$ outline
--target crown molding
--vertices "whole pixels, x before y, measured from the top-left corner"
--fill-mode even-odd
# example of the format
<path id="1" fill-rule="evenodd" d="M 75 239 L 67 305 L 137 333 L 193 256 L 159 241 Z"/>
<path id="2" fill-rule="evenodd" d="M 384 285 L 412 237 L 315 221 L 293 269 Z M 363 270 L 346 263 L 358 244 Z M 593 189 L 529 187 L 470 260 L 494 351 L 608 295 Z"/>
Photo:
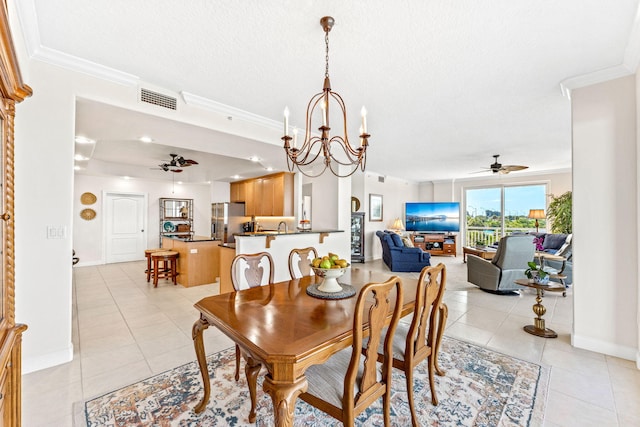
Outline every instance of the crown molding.
<path id="1" fill-rule="evenodd" d="M 102 79 L 127 86 L 133 87 L 138 85 L 140 80 L 138 76 L 124 72 L 108 67 L 52 49 L 44 47 L 39 47 L 32 56 L 32 59 L 38 60 L 74 71 L 84 73 Z"/>
<path id="2" fill-rule="evenodd" d="M 632 70 L 621 64 L 617 66 L 608 68 L 590 73 L 565 79 L 560 84 L 561 91 L 564 96 L 571 99 L 571 90 L 592 85 L 630 75 L 634 73 Z"/>
<path id="3" fill-rule="evenodd" d="M 25 47 L 30 58 L 75 71 L 80 72 L 103 79 L 128 86 L 136 86 L 140 80 L 137 76 L 82 59 L 72 55 L 53 49 L 48 48 L 41 45 L 36 9 L 33 0 L 16 1 L 16 9 L 22 32 L 25 43 Z"/>
<path id="4" fill-rule="evenodd" d="M 237 118 L 262 126 L 276 130 L 282 130 L 283 124 L 282 122 L 271 119 L 234 107 L 206 98 L 185 91 L 181 91 L 180 94 L 187 105 L 198 107 L 219 114 L 235 119 Z"/>
<path id="5" fill-rule="evenodd" d="M 612 67 L 578 76 L 571 77 L 564 80 L 560 83 L 560 88 L 563 95 L 570 99 L 572 90 L 578 88 L 587 86 L 627 76 L 636 73 L 640 64 L 640 5 L 637 10 L 625 50 L 622 64 Z"/>

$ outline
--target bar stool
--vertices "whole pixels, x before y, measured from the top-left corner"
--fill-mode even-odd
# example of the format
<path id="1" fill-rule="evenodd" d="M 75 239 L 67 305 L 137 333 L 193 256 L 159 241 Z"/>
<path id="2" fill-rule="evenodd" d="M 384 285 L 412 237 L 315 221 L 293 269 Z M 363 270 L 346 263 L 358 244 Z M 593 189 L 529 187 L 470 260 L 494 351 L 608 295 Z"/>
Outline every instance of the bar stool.
<path id="1" fill-rule="evenodd" d="M 147 267 L 145 271 L 145 272 L 147 276 L 147 282 L 150 282 L 150 278 L 153 272 L 151 256 L 151 254 L 155 252 L 163 251 L 166 249 L 159 248 L 155 248 L 153 249 L 146 249 L 145 251 L 145 255 L 147 263 Z"/>
<path id="2" fill-rule="evenodd" d="M 153 252 L 151 255 L 153 267 L 153 279 L 154 287 L 157 287 L 158 280 L 159 278 L 172 279 L 174 285 L 178 284 L 176 278 L 178 274 L 177 269 L 177 264 L 178 252 L 174 251 L 161 251 L 157 252 Z"/>

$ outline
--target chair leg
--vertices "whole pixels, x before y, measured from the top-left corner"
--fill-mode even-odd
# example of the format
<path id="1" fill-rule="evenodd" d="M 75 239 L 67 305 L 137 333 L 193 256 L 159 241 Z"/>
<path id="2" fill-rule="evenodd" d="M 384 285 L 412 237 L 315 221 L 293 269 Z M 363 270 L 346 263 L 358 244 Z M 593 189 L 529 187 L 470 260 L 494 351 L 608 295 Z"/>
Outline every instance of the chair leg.
<path id="1" fill-rule="evenodd" d="M 415 411 L 415 407 L 413 389 L 413 368 L 406 366 L 406 367 L 410 368 L 405 370 L 406 386 L 409 405 L 411 415 L 412 425 L 414 427 L 421 427 L 417 420 L 417 416 Z M 385 417 L 387 412 L 385 408 Z"/>
<path id="2" fill-rule="evenodd" d="M 436 393 L 435 382 L 434 378 L 435 364 L 435 356 L 432 351 L 432 355 L 428 356 L 428 361 L 429 365 L 428 367 L 429 381 L 432 399 L 432 404 L 437 407 L 438 401 Z"/>
<path id="3" fill-rule="evenodd" d="M 446 323 L 448 316 L 448 306 L 443 302 L 439 308 L 439 318 L 435 349 L 432 350 L 432 354 L 434 355 L 434 364 L 435 372 L 440 376 L 444 376 L 445 372 L 439 366 L 438 359 L 439 351 Z"/>
<path id="4" fill-rule="evenodd" d="M 240 359 L 241 355 L 240 350 L 238 345 L 235 346 L 236 353 L 235 351 L 236 363 L 235 380 L 236 382 L 239 381 L 240 369 Z"/>
<path id="5" fill-rule="evenodd" d="M 154 258 L 156 259 L 153 259 L 153 280 L 154 288 L 157 288 L 158 282 L 158 277 L 160 274 L 160 268 L 159 266 L 161 262 L 158 258 Z"/>

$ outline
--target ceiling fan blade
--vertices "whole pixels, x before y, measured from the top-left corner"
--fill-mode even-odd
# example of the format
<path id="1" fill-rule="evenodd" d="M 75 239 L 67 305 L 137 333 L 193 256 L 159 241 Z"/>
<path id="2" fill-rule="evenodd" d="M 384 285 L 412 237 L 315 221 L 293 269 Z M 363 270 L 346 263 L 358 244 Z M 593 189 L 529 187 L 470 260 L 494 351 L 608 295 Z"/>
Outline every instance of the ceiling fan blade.
<path id="1" fill-rule="evenodd" d="M 516 165 L 506 165 L 501 168 L 503 170 L 509 171 L 507 172 L 518 171 L 523 170 L 528 168 L 528 166 Z"/>
<path id="2" fill-rule="evenodd" d="M 198 163 L 197 161 L 190 159 L 186 159 L 184 160 L 187 166 L 188 165 L 197 165 Z"/>
<path id="3" fill-rule="evenodd" d="M 171 169 L 171 172 L 178 173 L 180 173 L 184 171 L 181 169 Z"/>

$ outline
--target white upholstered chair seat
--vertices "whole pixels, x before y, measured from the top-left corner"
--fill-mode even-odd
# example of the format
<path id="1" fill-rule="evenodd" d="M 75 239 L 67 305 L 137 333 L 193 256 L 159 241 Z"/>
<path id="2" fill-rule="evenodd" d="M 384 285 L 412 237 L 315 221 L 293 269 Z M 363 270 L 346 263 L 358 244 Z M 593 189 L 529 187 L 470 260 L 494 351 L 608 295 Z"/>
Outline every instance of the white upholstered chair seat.
<path id="1" fill-rule="evenodd" d="M 342 407 L 342 401 L 344 390 L 345 373 L 347 370 L 350 362 L 352 350 L 351 348 L 347 348 L 331 356 L 323 365 L 312 365 L 306 370 L 305 375 L 308 380 L 308 388 L 307 393 L 316 396 L 322 397 L 325 401 L 338 408 Z M 354 387 L 354 394 L 357 394 L 360 381 L 363 370 L 363 359 L 361 359 L 360 365 Z M 381 380 L 381 374 L 378 370 L 377 378 Z"/>

